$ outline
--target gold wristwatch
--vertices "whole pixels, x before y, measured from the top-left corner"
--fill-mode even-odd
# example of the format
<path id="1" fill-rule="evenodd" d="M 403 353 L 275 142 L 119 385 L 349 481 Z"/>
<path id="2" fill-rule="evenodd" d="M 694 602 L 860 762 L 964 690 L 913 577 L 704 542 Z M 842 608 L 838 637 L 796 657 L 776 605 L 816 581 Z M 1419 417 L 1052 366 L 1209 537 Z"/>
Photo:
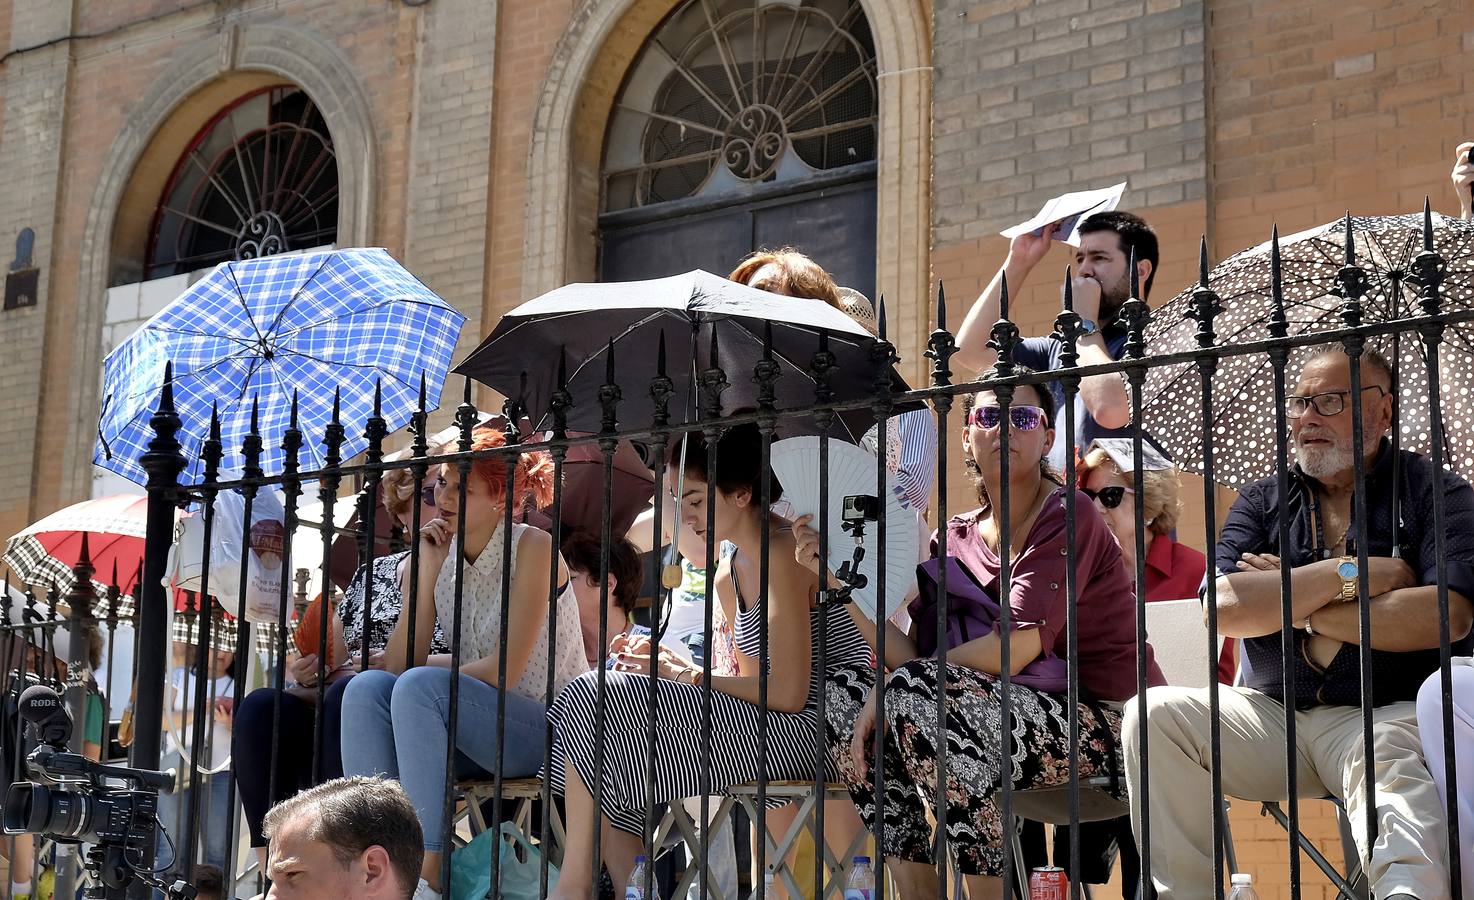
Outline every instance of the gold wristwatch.
<path id="1" fill-rule="evenodd" d="M 1349 602 L 1357 599 L 1358 593 L 1358 582 L 1359 568 L 1356 559 L 1350 556 L 1343 556 L 1336 568 L 1337 575 L 1342 579 L 1342 585 L 1339 599 L 1343 602 Z"/>

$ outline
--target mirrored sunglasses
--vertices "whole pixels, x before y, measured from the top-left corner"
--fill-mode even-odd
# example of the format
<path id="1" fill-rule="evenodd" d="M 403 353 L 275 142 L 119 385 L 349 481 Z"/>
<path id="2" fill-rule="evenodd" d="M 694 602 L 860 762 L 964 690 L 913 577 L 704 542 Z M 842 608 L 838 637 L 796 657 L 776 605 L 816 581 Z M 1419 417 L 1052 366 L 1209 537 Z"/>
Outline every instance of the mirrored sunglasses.
<path id="1" fill-rule="evenodd" d="M 1011 428 L 1023 431 L 1032 431 L 1048 423 L 1043 409 L 1033 406 L 1020 405 L 1009 407 L 1009 414 Z M 1002 418 L 1002 409 L 998 406 L 980 406 L 971 410 L 967 418 L 967 424 L 989 430 L 998 428 Z"/>

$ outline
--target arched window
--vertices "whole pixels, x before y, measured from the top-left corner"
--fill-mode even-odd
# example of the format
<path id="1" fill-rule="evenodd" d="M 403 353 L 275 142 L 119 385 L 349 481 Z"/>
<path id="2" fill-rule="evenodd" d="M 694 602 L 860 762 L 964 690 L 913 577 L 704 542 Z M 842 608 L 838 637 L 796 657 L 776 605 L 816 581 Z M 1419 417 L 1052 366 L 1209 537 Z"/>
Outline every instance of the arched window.
<path id="1" fill-rule="evenodd" d="M 604 151 L 600 273 L 604 279 L 644 278 L 699 267 L 724 275 L 740 257 L 760 246 L 794 245 L 809 253 L 842 282 L 869 294 L 873 291 L 875 258 L 875 184 L 878 112 L 874 42 L 859 0 L 683 0 L 647 40 L 627 74 L 611 117 Z"/>
<path id="2" fill-rule="evenodd" d="M 761 183 L 807 179 L 816 172 L 873 161 L 876 153 L 877 99 L 873 42 L 858 0 L 759 0 L 688 0 L 669 16 L 640 53 L 621 92 L 612 122 L 605 166 L 605 212 L 688 198 L 739 194 Z"/>
<path id="3" fill-rule="evenodd" d="M 251 258 L 335 243 L 338 218 L 338 174 L 332 141 L 319 111 L 303 91 L 292 86 L 274 86 L 248 94 L 223 110 L 198 133 L 175 165 L 154 215 L 147 252 L 145 278 L 151 279 L 210 267 L 222 261 Z"/>

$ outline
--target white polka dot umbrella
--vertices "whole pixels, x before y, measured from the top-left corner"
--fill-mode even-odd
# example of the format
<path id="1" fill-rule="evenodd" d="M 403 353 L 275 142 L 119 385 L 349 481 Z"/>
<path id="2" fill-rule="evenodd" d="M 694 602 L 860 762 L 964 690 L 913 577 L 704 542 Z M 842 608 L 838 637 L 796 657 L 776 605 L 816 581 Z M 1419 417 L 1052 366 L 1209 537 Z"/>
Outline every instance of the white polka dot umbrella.
<path id="1" fill-rule="evenodd" d="M 1263 352 L 1221 359 L 1213 384 L 1214 481 L 1234 488 L 1273 474 L 1276 462 L 1275 429 L 1277 403 L 1271 361 Z M 1351 217 L 1356 262 L 1368 275 L 1361 316 L 1367 324 L 1420 315 L 1419 289 L 1413 278 L 1413 260 L 1422 251 L 1424 216 Z M 1333 331 L 1344 326 L 1338 272 L 1345 263 L 1345 219 L 1283 238 L 1280 242 L 1285 313 L 1290 335 Z M 1201 472 L 1203 468 L 1201 381 L 1195 362 L 1150 369 L 1143 390 L 1143 424 L 1184 470 Z M 1219 346 L 1269 339 L 1272 309 L 1270 242 L 1237 253 L 1211 270 L 1208 284 L 1219 295 L 1223 310 L 1213 321 Z M 1451 468 L 1474 481 L 1474 324 L 1450 325 L 1439 353 L 1445 424 L 1445 458 Z M 1417 332 L 1406 329 L 1398 336 L 1378 336 L 1368 342 L 1392 362 L 1399 382 L 1398 435 L 1403 448 L 1422 453 L 1430 452 L 1429 395 L 1424 346 Z M 1446 311 L 1470 309 L 1474 301 L 1474 224 L 1433 213 L 1434 248 L 1448 263 L 1440 307 Z M 1198 322 L 1190 316 L 1193 288 L 1189 288 L 1155 311 L 1145 333 L 1148 356 L 1195 350 Z M 1286 374 L 1291 387 L 1306 358 L 1327 348 L 1325 344 L 1293 350 Z"/>

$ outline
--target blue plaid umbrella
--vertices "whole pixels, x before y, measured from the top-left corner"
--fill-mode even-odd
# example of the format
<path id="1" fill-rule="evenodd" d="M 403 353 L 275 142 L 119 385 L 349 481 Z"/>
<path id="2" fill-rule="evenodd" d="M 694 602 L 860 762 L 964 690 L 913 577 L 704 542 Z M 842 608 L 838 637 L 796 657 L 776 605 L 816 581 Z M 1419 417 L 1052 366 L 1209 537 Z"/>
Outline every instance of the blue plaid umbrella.
<path id="1" fill-rule="evenodd" d="M 306 437 L 300 458 L 304 469 L 322 465 L 321 435 L 331 416 L 335 388 L 341 388 L 345 459 L 366 449 L 363 424 L 371 414 L 376 383 L 382 383 L 382 414 L 390 431 L 404 426 L 417 407 L 422 374 L 429 398 L 438 398 L 465 317 L 422 284 L 382 249 L 352 249 L 222 263 L 107 355 L 104 368 L 103 407 L 94 462 L 141 485 L 148 480 L 140 461 L 153 435 L 148 421 L 158 403 L 166 360 L 173 362 L 174 401 L 183 425 L 178 436 L 188 463 L 181 479 L 190 484 L 202 475 L 201 447 L 209 428 L 212 404 L 219 404 L 227 470 L 241 468 L 240 445 L 249 428 L 253 398 L 259 398 L 266 475 L 281 473 L 281 438 L 288 425 L 294 391 L 299 397 L 299 426 Z"/>

